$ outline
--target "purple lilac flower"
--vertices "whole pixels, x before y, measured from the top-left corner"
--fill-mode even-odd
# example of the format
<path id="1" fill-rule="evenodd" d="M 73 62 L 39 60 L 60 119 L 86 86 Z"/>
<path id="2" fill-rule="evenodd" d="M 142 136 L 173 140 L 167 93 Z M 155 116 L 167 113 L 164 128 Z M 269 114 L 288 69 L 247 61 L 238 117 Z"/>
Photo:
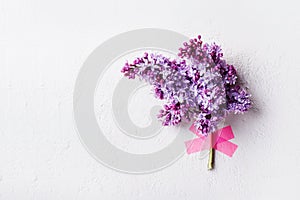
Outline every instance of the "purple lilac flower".
<path id="1" fill-rule="evenodd" d="M 199 35 L 198 38 L 192 39 L 187 43 L 185 42 L 183 47 L 179 49 L 179 59 L 171 59 L 159 54 L 150 54 L 146 53 L 141 57 L 137 58 L 131 63 L 126 62 L 121 71 L 128 79 L 133 79 L 137 77 L 153 86 L 154 96 L 159 99 L 166 100 L 166 103 L 163 108 L 158 114 L 158 118 L 162 120 L 164 126 L 176 125 L 184 121 L 189 121 L 193 120 L 194 124 L 201 134 L 206 135 L 215 130 L 220 122 L 229 112 L 238 113 L 245 113 L 251 106 L 250 96 L 242 86 L 236 85 L 237 75 L 236 71 L 233 65 L 229 65 L 222 59 L 223 55 L 220 47 L 214 43 L 212 45 L 206 44 L 202 45 L 201 37 Z"/>
<path id="2" fill-rule="evenodd" d="M 245 89 L 240 87 L 241 86 L 234 86 L 236 87 L 231 87 L 228 89 L 227 96 L 228 105 L 227 107 L 228 111 L 231 111 L 235 113 L 243 113 L 249 110 L 251 106 L 251 102 L 249 98 L 250 96 Z"/>

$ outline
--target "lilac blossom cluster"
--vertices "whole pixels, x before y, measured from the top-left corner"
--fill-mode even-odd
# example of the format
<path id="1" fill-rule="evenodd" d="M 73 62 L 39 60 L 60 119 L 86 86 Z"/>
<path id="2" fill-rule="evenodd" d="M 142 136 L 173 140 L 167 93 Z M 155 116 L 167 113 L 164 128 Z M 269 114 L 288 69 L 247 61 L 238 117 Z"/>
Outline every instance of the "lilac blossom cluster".
<path id="1" fill-rule="evenodd" d="M 158 118 L 162 120 L 164 126 L 176 125 L 183 121 L 192 121 L 201 134 L 206 135 L 214 131 L 227 114 L 231 112 L 235 113 L 245 113 L 251 106 L 250 96 L 247 92 L 246 89 L 237 84 L 237 73 L 233 65 L 228 65 L 223 58 L 223 54 L 220 47 L 214 43 L 212 44 L 202 44 L 201 35 L 197 38 L 191 39 L 188 44 L 186 41 L 179 50 L 178 59 L 171 59 L 160 54 L 150 54 L 146 53 L 141 57 L 137 58 L 131 63 L 126 62 L 121 71 L 128 79 L 133 79 L 137 77 L 153 86 L 155 97 L 167 101 L 158 115 Z"/>

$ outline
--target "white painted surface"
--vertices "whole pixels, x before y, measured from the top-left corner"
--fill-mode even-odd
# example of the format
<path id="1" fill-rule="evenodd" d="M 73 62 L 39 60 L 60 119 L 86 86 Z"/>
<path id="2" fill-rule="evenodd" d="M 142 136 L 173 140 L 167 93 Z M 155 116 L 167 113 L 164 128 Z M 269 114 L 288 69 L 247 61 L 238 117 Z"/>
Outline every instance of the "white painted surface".
<path id="1" fill-rule="evenodd" d="M 0 0 L 0 124 L 0 199 L 8 200 L 13 199 L 149 199 L 207 199 L 299 199 L 300 160 L 299 105 L 300 100 L 299 63 L 300 27 L 299 2 L 290 0 L 282 1 L 263 1 L 259 0 L 245 1 L 238 0 L 216 1 L 123 1 L 119 0 L 107 1 L 39 1 L 35 0 L 23 1 Z M 236 136 L 235 142 L 239 145 L 239 149 L 232 159 L 217 153 L 216 168 L 213 172 L 206 171 L 206 160 L 200 160 L 195 156 L 185 156 L 173 165 L 156 173 L 144 175 L 131 175 L 119 173 L 105 167 L 95 161 L 82 146 L 75 131 L 72 113 L 72 91 L 77 74 L 82 64 L 93 49 L 112 36 L 125 31 L 144 27 L 167 28 L 192 37 L 202 33 L 205 41 L 215 41 L 222 45 L 227 59 L 237 66 L 247 81 L 257 103 L 258 111 L 229 120 L 234 129 Z"/>

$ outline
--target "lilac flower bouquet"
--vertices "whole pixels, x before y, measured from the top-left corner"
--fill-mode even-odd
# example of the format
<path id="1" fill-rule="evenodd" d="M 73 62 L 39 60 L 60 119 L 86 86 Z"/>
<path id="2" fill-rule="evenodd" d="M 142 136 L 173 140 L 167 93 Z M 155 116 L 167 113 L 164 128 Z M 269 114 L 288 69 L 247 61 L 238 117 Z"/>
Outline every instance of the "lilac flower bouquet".
<path id="1" fill-rule="evenodd" d="M 158 118 L 161 119 L 164 126 L 176 125 L 182 122 L 187 122 L 192 121 L 200 134 L 206 136 L 217 129 L 218 124 L 230 113 L 238 114 L 248 111 L 251 106 L 250 95 L 247 90 L 237 83 L 237 73 L 234 66 L 226 63 L 223 58 L 223 54 L 220 47 L 214 43 L 212 44 L 203 44 L 199 35 L 198 38 L 192 39 L 188 42 L 184 43 L 182 48 L 179 48 L 178 59 L 171 59 L 160 54 L 153 54 L 149 55 L 146 51 L 142 57 L 137 58 L 131 63 L 126 62 L 121 71 L 124 75 L 130 79 L 134 79 L 137 77 L 153 86 L 155 97 L 165 101 L 163 108 L 158 114 Z"/>

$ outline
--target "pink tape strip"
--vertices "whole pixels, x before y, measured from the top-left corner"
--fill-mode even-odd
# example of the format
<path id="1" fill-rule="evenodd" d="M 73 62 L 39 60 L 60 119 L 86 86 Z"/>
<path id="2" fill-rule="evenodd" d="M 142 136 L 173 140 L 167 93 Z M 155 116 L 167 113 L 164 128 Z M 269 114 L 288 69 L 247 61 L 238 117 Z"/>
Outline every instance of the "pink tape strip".
<path id="1" fill-rule="evenodd" d="M 235 144 L 227 140 L 230 140 L 234 138 L 234 135 L 231 126 L 227 126 L 212 133 L 211 137 L 207 137 L 203 136 L 198 132 L 194 126 L 193 124 L 192 126 L 188 129 L 200 137 L 192 140 L 190 140 L 185 142 L 186 148 L 188 154 L 194 153 L 205 150 L 209 149 L 212 147 L 216 150 L 220 151 L 228 156 L 232 157 L 238 146 Z"/>

